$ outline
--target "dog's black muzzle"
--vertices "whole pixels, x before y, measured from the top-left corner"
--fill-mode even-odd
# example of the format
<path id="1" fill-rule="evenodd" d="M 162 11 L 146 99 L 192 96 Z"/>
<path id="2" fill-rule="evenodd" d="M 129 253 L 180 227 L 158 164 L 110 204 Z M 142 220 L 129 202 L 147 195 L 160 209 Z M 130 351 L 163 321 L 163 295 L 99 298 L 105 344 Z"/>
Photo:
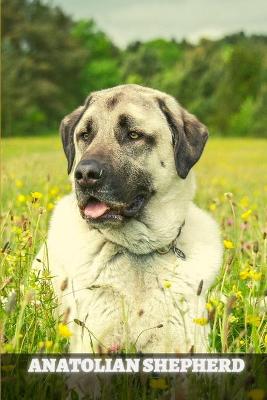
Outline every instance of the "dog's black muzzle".
<path id="1" fill-rule="evenodd" d="M 129 168 L 129 164 L 126 166 L 121 166 L 115 172 L 113 165 L 95 157 L 88 159 L 84 159 L 79 162 L 74 173 L 76 192 L 78 203 L 82 216 L 90 222 L 116 221 L 122 221 L 123 219 L 138 216 L 153 192 L 150 177 L 141 170 L 133 169 Z"/>

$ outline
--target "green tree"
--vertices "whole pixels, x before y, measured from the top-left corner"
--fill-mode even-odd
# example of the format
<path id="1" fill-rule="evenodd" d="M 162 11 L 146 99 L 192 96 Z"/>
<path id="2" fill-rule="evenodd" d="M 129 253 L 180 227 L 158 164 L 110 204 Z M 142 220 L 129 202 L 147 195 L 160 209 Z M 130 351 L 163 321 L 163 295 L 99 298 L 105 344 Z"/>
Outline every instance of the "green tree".
<path id="1" fill-rule="evenodd" d="M 84 63 L 86 54 L 80 44 L 71 34 L 73 24 L 70 18 L 64 15 L 60 9 L 47 6 L 37 0 L 3 0 L 2 27 L 2 54 L 3 64 L 2 68 L 3 94 L 2 130 L 4 135 L 13 135 L 30 133 L 38 129 L 48 129 L 55 128 L 65 113 L 81 101 L 82 96 L 80 87 L 77 83 L 77 76 Z"/>
<path id="2" fill-rule="evenodd" d="M 90 91 L 98 90 L 114 86 L 120 83 L 121 79 L 120 76 L 120 51 L 107 36 L 106 34 L 99 30 L 93 20 L 81 20 L 74 25 L 72 32 L 73 37 L 78 40 L 86 53 L 86 59 L 83 67 L 80 72 L 79 77 L 84 98 Z"/>

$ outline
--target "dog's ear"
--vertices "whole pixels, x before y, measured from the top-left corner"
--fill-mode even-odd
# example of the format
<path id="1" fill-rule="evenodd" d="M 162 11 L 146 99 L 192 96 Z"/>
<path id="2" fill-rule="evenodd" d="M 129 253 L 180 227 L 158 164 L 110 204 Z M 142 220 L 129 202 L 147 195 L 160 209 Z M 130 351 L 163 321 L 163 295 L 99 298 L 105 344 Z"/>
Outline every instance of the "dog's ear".
<path id="1" fill-rule="evenodd" d="M 68 174 L 70 174 L 73 164 L 75 156 L 74 136 L 74 132 L 75 128 L 80 120 L 86 108 L 85 106 L 80 106 L 71 113 L 65 117 L 62 121 L 60 125 L 60 130 L 63 147 L 68 163 Z"/>
<path id="2" fill-rule="evenodd" d="M 190 170 L 199 159 L 202 153 L 208 137 L 208 131 L 205 125 L 204 125 L 194 116 L 181 107 L 173 99 L 167 106 L 167 102 L 162 99 L 158 99 L 159 106 L 167 121 L 172 134 L 172 139 L 174 147 L 174 153 L 176 169 L 178 174 L 182 179 L 186 178 Z"/>

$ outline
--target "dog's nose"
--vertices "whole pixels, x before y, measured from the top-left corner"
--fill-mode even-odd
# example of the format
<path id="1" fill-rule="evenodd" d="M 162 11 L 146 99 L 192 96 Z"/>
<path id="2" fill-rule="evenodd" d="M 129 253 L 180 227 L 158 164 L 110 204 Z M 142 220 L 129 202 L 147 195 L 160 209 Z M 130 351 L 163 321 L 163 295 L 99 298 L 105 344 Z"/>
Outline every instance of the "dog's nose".
<path id="1" fill-rule="evenodd" d="M 103 176 L 103 166 L 99 161 L 92 159 L 90 160 L 84 160 L 80 161 L 76 168 L 74 176 L 75 176 L 75 180 L 82 186 L 87 185 L 93 185 L 99 181 Z"/>

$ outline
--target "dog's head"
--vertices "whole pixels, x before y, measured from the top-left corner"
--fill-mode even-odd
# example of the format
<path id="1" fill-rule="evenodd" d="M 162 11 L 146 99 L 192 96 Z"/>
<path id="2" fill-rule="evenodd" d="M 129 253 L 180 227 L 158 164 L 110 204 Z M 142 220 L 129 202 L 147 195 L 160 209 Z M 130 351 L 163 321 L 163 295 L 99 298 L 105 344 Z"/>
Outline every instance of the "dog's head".
<path id="1" fill-rule="evenodd" d="M 206 127 L 179 105 L 173 97 L 159 91 L 135 85 L 124 85 L 94 93 L 88 97 L 84 105 L 75 110 L 63 120 L 60 127 L 63 145 L 68 162 L 68 172 L 71 176 L 74 183 L 79 207 L 82 215 L 90 224 L 103 227 L 125 223 L 133 218 L 140 219 L 148 206 L 151 199 L 158 193 L 162 195 L 168 191 L 175 180 L 185 180 L 190 170 L 200 157 L 208 136 Z"/>

